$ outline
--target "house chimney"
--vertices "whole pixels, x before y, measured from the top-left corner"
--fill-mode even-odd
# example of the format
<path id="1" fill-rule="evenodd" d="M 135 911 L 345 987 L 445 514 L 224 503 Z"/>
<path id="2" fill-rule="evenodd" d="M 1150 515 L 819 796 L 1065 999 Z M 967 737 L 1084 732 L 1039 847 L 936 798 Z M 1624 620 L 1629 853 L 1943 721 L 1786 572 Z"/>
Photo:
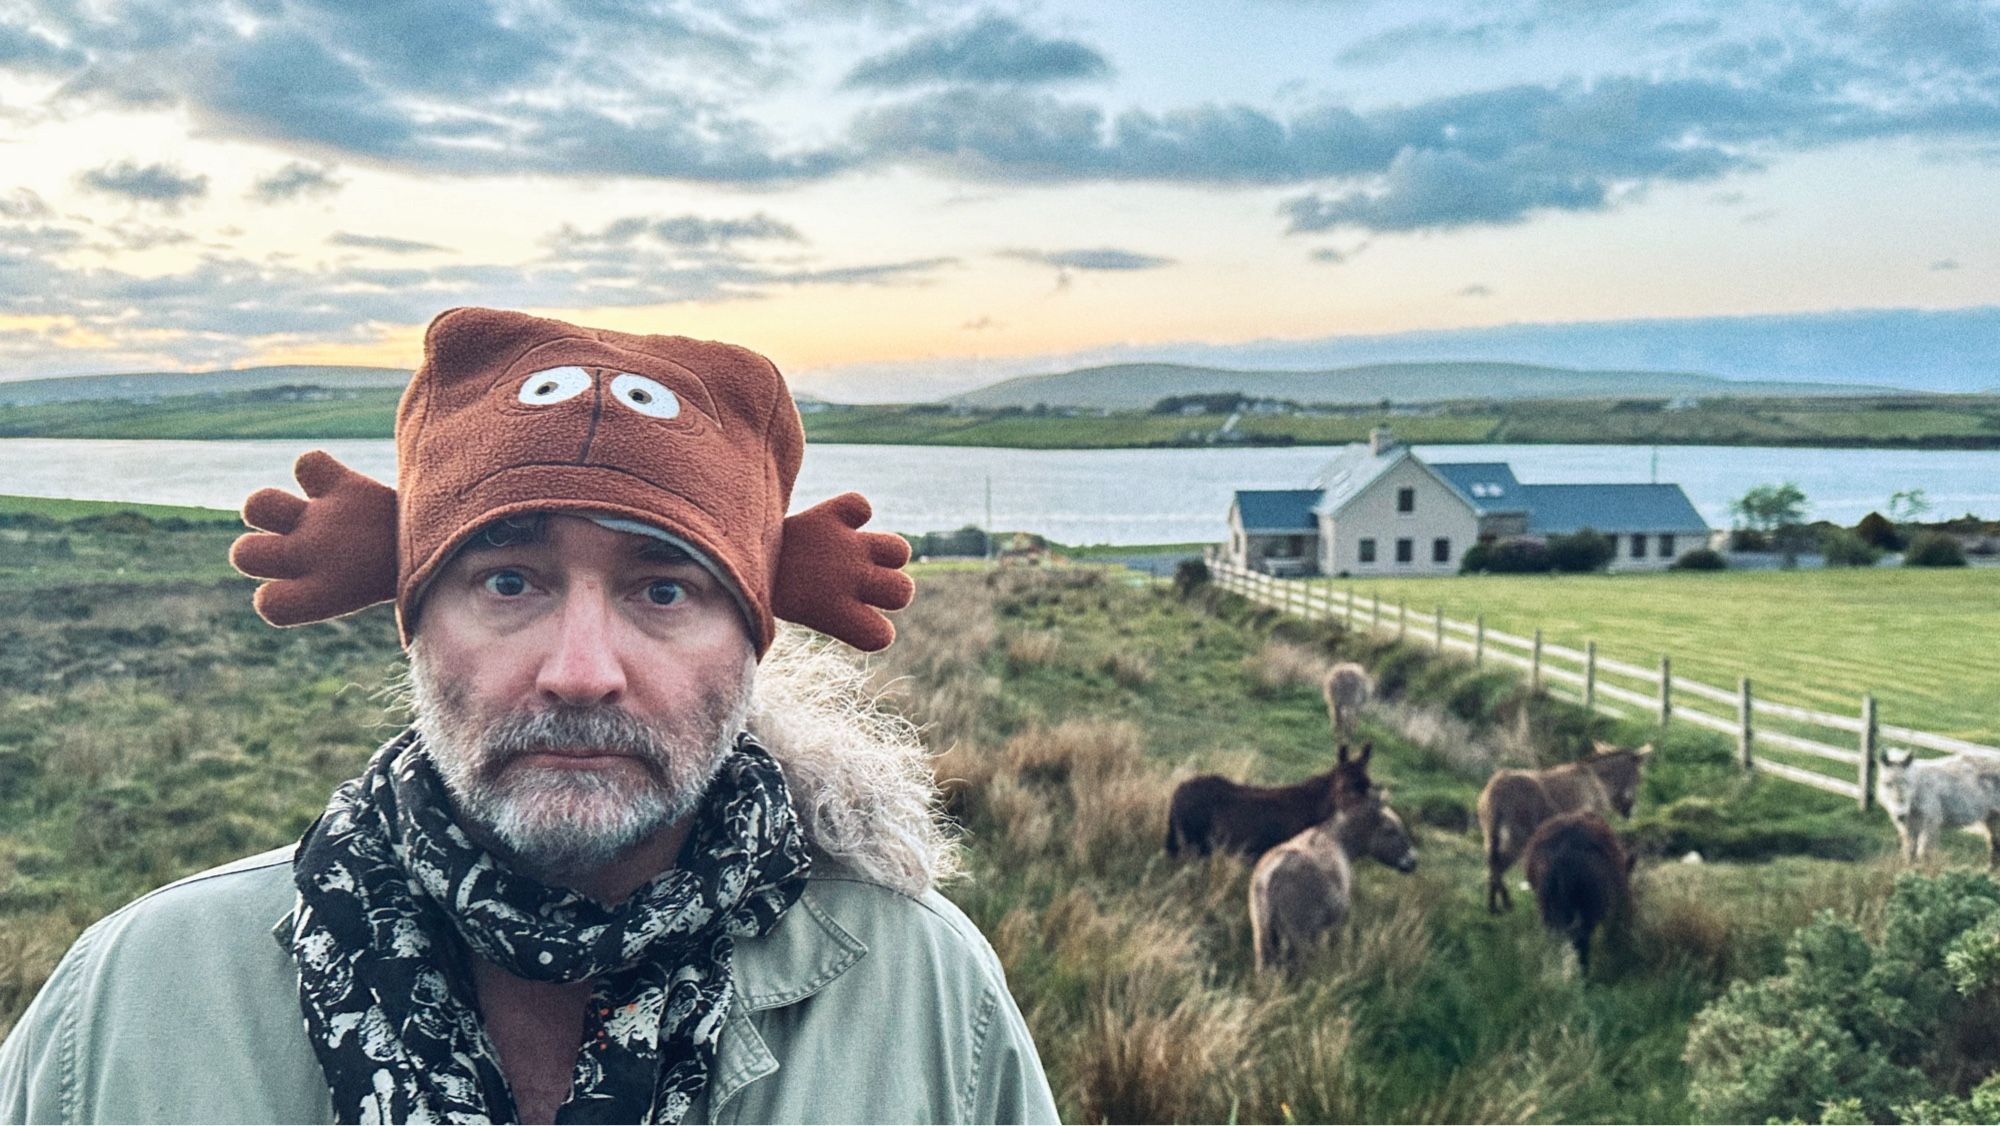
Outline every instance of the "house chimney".
<path id="1" fill-rule="evenodd" d="M 1370 442 L 1371 452 L 1378 456 L 1396 447 L 1396 441 L 1389 427 L 1385 426 L 1371 429 L 1370 434 Z"/>

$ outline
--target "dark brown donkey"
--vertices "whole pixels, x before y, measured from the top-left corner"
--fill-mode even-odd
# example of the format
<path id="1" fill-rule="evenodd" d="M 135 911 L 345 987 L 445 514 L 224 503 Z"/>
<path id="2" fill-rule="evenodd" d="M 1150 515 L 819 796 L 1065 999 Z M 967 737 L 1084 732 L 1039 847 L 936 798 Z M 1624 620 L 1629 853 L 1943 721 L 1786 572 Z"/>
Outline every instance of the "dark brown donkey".
<path id="1" fill-rule="evenodd" d="M 1238 853 L 1254 860 L 1269 849 L 1312 826 L 1329 820 L 1342 803 L 1367 797 L 1373 788 L 1366 769 L 1374 746 L 1365 743 L 1359 755 L 1351 758 L 1347 744 L 1339 745 L 1335 768 L 1291 786 L 1268 787 L 1242 784 L 1213 773 L 1189 779 L 1176 788 L 1172 798 L 1165 848 L 1169 856 L 1179 857 L 1185 849 L 1203 857 L 1216 850 Z"/>
<path id="2" fill-rule="evenodd" d="M 1502 875 L 1520 857 L 1534 831 L 1547 819 L 1564 812 L 1585 811 L 1629 817 L 1636 799 L 1642 768 L 1652 752 L 1651 743 L 1633 751 L 1598 742 L 1592 755 L 1578 762 L 1536 771 L 1507 769 L 1495 773 L 1478 798 L 1478 814 L 1484 838 L 1489 876 L 1486 901 L 1490 912 L 1511 910 L 1511 899 Z"/>
<path id="3" fill-rule="evenodd" d="M 1524 866 L 1545 926 L 1569 939 L 1577 952 L 1580 970 L 1588 971 L 1591 936 L 1601 922 L 1624 919 L 1630 902 L 1629 875 L 1633 861 L 1603 817 L 1594 812 L 1572 812 L 1551 817 L 1536 830 L 1526 845 Z"/>

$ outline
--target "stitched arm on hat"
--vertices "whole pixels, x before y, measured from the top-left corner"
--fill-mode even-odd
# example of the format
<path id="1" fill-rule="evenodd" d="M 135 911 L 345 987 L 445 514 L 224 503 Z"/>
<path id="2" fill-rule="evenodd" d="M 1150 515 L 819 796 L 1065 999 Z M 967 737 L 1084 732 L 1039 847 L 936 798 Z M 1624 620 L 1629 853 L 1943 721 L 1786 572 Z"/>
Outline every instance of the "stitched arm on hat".
<path id="1" fill-rule="evenodd" d="M 828 634 L 866 652 L 886 648 L 895 638 L 895 628 L 882 611 L 904 609 L 914 597 L 914 583 L 901 569 L 911 557 L 907 542 L 893 534 L 858 531 L 873 513 L 869 503 L 858 493 L 847 493 L 785 519 L 772 606 L 773 615 Z"/>
<path id="2" fill-rule="evenodd" d="M 312 451 L 298 458 L 294 473 L 306 499 L 270 487 L 248 497 L 242 512 L 247 526 L 262 530 L 242 535 L 232 546 L 229 562 L 245 575 L 266 580 L 253 596 L 257 613 L 274 626 L 289 626 L 339 617 L 395 597 L 397 566 L 396 490 L 348 468 L 323 451 Z"/>

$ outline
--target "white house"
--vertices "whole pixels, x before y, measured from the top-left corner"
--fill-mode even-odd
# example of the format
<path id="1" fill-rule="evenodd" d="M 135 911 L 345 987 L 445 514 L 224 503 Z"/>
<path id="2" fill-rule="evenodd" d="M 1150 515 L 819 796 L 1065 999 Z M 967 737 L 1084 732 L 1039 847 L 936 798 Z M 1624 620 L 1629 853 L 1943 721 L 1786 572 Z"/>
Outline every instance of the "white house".
<path id="1" fill-rule="evenodd" d="M 1438 575 L 1458 573 L 1465 552 L 1477 543 L 1524 536 L 1541 537 L 1592 529 L 1613 538 L 1616 548 L 1612 570 L 1662 570 L 1682 554 L 1706 546 L 1711 531 L 1677 484 L 1523 485 L 1505 463 L 1427 464 L 1381 428 L 1364 444 L 1350 444 L 1319 472 L 1313 488 L 1300 490 L 1238 490 L 1232 500 L 1227 556 L 1237 564 L 1278 574 L 1379 575 Z"/>

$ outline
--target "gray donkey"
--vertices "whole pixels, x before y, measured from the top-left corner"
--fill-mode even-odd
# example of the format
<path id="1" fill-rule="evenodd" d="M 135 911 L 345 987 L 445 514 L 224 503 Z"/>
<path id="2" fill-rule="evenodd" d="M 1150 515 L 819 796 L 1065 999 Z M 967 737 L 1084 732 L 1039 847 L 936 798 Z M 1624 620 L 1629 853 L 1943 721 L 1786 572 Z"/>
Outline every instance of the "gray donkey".
<path id="1" fill-rule="evenodd" d="M 1337 807 L 1332 818 L 1307 829 L 1266 852 L 1252 871 L 1249 894 L 1255 971 L 1260 976 L 1275 966 L 1291 967 L 1345 924 L 1349 912 L 1352 884 L 1352 856 L 1371 857 L 1404 873 L 1415 870 L 1418 853 L 1399 816 L 1386 803 L 1380 791 L 1364 799 Z"/>
<path id="2" fill-rule="evenodd" d="M 1963 753 L 1950 758 L 1914 761 L 1914 751 L 1905 751 L 1900 757 L 1884 752 L 1876 782 L 1876 798 L 1893 820 L 1900 836 L 1902 857 L 1912 863 L 1930 853 L 1946 829 L 1983 824 L 1989 839 L 1990 864 L 2000 868 L 2000 760 Z"/>

